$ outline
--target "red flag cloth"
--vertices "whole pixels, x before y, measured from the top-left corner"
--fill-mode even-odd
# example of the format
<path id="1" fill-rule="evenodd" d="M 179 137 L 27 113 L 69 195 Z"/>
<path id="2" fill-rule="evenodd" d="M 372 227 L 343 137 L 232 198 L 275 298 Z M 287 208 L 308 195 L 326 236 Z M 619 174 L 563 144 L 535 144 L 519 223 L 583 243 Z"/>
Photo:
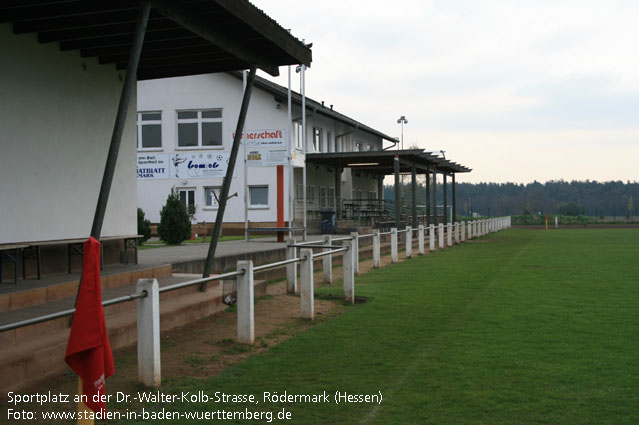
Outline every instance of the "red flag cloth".
<path id="1" fill-rule="evenodd" d="M 100 255 L 101 243 L 92 237 L 83 244 L 83 266 L 80 287 L 66 352 L 65 360 L 82 380 L 83 394 L 87 396 L 85 404 L 95 412 L 105 409 L 105 403 L 100 399 L 105 393 L 105 379 L 114 373 L 114 362 L 107 334 L 101 296 L 100 273 Z"/>

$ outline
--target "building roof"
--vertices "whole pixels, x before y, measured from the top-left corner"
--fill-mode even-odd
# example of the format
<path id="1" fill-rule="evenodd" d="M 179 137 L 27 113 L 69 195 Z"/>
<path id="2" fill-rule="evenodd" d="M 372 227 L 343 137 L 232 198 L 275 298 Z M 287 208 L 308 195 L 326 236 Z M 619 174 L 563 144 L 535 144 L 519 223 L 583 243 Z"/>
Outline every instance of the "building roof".
<path id="1" fill-rule="evenodd" d="M 306 108 L 312 113 L 323 115 L 341 122 L 353 127 L 353 130 L 359 131 L 363 131 L 394 143 L 398 143 L 397 139 L 355 120 L 328 107 L 306 96 Z M 271 94 L 283 102 L 287 99 L 288 93 L 288 89 L 271 81 L 260 77 L 256 77 L 253 86 Z M 302 104 L 302 98 L 301 94 L 292 90 L 292 103 L 301 106 Z M 231 72 L 230 74 L 237 78 L 242 78 L 242 74 L 238 72 Z"/>
<path id="2" fill-rule="evenodd" d="M 310 65 L 312 58 L 311 50 L 264 13 L 246 0 L 153 0 L 137 75 L 139 80 L 247 69 L 254 65 L 272 75 L 278 75 L 278 67 L 282 65 L 301 64 Z M 97 57 L 100 64 L 114 64 L 117 69 L 126 69 L 141 2 L 134 0 L 4 0 L 0 5 L 0 23 L 11 23 L 15 34 L 36 33 L 40 43 L 58 42 L 61 50 L 79 50 L 82 57 Z"/>
<path id="3" fill-rule="evenodd" d="M 321 153 L 306 154 L 307 163 L 336 167 L 350 167 L 362 172 L 378 175 L 389 175 L 394 173 L 394 160 L 397 155 L 400 161 L 400 173 L 410 172 L 413 165 L 420 171 L 431 170 L 447 174 L 464 173 L 472 171 L 471 169 L 433 154 L 422 149 L 409 149 L 407 150 L 365 151 L 347 152 Z"/>

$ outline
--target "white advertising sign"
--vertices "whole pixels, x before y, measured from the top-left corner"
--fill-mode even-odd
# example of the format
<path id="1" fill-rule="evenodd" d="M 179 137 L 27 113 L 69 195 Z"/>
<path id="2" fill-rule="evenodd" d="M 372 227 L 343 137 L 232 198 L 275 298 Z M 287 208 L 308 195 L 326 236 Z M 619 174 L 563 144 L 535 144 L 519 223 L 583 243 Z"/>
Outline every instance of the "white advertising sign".
<path id="1" fill-rule="evenodd" d="M 242 142 L 245 148 L 246 156 L 246 162 L 248 166 L 268 166 L 283 165 L 288 163 L 288 153 L 286 139 L 284 130 L 280 129 L 278 130 L 251 130 L 245 131 L 242 135 Z"/>
<path id="2" fill-rule="evenodd" d="M 198 151 L 196 152 L 191 152 L 167 154 L 138 154 L 137 175 L 137 179 L 158 179 L 181 178 L 199 178 L 222 177 L 226 175 L 230 153 L 217 151 Z"/>
<path id="3" fill-rule="evenodd" d="M 137 154 L 137 179 L 164 179 L 169 178 L 169 154 Z"/>

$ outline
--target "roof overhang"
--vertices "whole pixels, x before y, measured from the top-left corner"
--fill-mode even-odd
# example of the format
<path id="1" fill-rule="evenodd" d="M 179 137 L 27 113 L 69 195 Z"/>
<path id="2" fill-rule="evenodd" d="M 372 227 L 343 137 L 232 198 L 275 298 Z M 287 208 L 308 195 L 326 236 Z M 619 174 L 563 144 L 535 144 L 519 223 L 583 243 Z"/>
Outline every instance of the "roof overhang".
<path id="1" fill-rule="evenodd" d="M 306 162 L 311 164 L 322 165 L 330 167 L 350 168 L 357 171 L 377 175 L 389 175 L 394 174 L 395 157 L 399 159 L 401 173 L 411 172 L 414 166 L 419 174 L 421 172 L 432 171 L 449 175 L 470 172 L 471 169 L 432 154 L 421 149 L 411 149 L 407 150 L 377 151 L 340 152 L 330 153 L 318 153 L 306 154 Z"/>
<path id="2" fill-rule="evenodd" d="M 312 59 L 311 50 L 264 13 L 246 0 L 153 0 L 137 75 L 140 80 L 247 69 L 254 65 L 272 75 L 279 75 L 278 66 L 303 63 L 309 67 Z M 97 57 L 100 64 L 114 64 L 117 69 L 126 69 L 141 1 L 131 0 L 6 0 L 0 6 L 0 23 L 12 23 L 15 34 L 36 33 L 40 43 L 58 42 L 61 50 L 79 50 L 82 57 Z"/>

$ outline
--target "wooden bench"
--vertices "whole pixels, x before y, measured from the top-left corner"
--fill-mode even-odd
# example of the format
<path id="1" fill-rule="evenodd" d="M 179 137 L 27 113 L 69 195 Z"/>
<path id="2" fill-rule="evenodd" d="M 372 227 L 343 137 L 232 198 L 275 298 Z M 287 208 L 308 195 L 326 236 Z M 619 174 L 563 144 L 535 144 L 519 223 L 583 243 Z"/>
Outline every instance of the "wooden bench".
<path id="1" fill-rule="evenodd" d="M 36 261 L 37 271 L 37 279 L 41 280 L 41 247 L 60 245 L 67 245 L 67 269 L 68 273 L 72 273 L 72 257 L 75 255 L 83 256 L 83 245 L 87 238 L 77 238 L 71 239 L 25 242 L 20 249 L 22 250 L 22 265 L 23 279 L 26 279 L 26 260 L 33 257 Z M 123 235 L 121 236 L 109 236 L 100 238 L 101 242 L 120 240 L 124 240 L 124 263 L 129 264 L 128 250 L 133 249 L 135 253 L 134 260 L 138 265 L 138 240 L 144 236 L 140 235 Z M 101 250 L 100 267 L 103 268 L 103 250 Z M 17 279 L 17 262 L 16 264 L 16 281 Z"/>
<path id="2" fill-rule="evenodd" d="M 29 246 L 25 244 L 0 244 L 0 283 L 2 282 L 3 270 L 2 261 L 4 257 L 9 258 L 14 264 L 14 284 L 17 284 L 19 263 L 19 255 L 20 251 Z M 24 267 L 24 260 L 23 262 L 23 269 Z"/>

